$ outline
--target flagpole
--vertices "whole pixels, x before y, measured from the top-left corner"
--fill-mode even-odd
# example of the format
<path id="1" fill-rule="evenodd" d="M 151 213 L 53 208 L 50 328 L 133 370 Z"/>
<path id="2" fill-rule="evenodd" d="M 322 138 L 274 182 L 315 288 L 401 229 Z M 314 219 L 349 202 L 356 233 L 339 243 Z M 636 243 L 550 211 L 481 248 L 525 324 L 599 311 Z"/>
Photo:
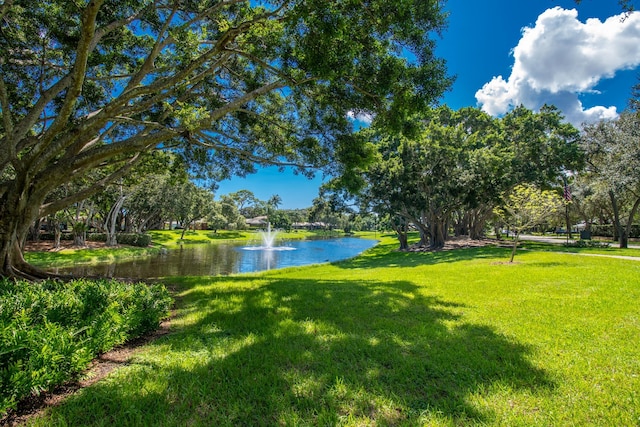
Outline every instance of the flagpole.
<path id="1" fill-rule="evenodd" d="M 567 238 L 566 239 L 567 247 L 569 244 L 569 240 L 571 236 L 571 228 L 568 207 L 572 197 L 570 189 L 568 185 L 566 177 L 565 176 L 563 180 L 564 182 L 563 197 L 565 201 L 565 214 L 566 224 L 567 228 L 566 233 Z"/>
<path id="2" fill-rule="evenodd" d="M 567 225 L 566 242 L 567 246 L 569 245 L 570 233 L 569 215 L 568 210 L 568 203 L 569 202 L 565 201 L 565 216 Z"/>

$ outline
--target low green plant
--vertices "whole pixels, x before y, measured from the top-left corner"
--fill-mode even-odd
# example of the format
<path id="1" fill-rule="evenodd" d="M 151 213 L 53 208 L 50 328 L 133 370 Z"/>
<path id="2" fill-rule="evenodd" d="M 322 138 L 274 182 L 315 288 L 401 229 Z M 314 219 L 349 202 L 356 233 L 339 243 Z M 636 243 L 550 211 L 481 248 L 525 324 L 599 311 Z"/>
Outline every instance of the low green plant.
<path id="1" fill-rule="evenodd" d="M 161 319 L 167 316 L 172 301 L 164 285 L 130 284 L 112 280 L 77 280 L 66 283 L 52 280 L 36 283 L 0 278 L 0 416 L 16 406 L 18 401 L 26 396 L 49 390 L 81 373 L 96 355 L 157 328 Z"/>
<path id="2" fill-rule="evenodd" d="M 574 242 L 564 243 L 563 242 L 563 246 L 567 247 L 580 248 L 608 248 L 611 246 L 610 243 L 606 242 L 591 240 L 578 240 Z"/>
<path id="3" fill-rule="evenodd" d="M 150 245 L 152 241 L 152 238 L 150 234 L 142 233 L 118 233 L 116 236 L 118 244 L 128 245 L 132 246 L 141 247 L 146 247 Z M 86 237 L 90 241 L 106 242 L 108 236 L 104 233 L 91 233 Z"/>

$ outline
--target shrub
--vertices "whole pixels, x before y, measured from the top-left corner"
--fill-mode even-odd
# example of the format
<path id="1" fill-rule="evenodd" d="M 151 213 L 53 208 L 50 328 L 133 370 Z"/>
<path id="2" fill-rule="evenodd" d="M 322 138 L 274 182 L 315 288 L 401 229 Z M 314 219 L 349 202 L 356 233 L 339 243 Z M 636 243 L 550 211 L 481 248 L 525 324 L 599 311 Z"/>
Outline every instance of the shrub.
<path id="1" fill-rule="evenodd" d="M 596 236 L 609 237 L 613 237 L 614 233 L 613 225 L 609 224 L 597 225 L 595 224 L 591 226 L 592 235 Z M 640 237 L 640 224 L 632 224 L 629 235 L 628 237 L 632 238 L 636 238 Z"/>
<path id="2" fill-rule="evenodd" d="M 140 247 L 147 247 L 152 241 L 151 235 L 142 233 L 117 233 L 117 239 L 118 243 L 123 244 Z M 106 233 L 89 233 L 87 236 L 87 241 L 106 242 Z M 40 240 L 54 240 L 54 234 L 47 232 L 39 235 Z M 61 233 L 61 240 L 73 240 L 73 234 L 69 233 Z"/>
<path id="3" fill-rule="evenodd" d="M 606 242 L 595 241 L 589 240 L 577 240 L 579 241 L 568 243 L 567 243 L 562 244 L 566 247 L 585 248 L 589 247 L 594 248 L 606 248 L 610 247 L 610 244 Z"/>
<path id="4" fill-rule="evenodd" d="M 172 300 L 163 285 L 129 284 L 113 280 L 77 280 L 66 283 L 52 280 L 38 283 L 0 279 L 0 416 L 14 408 L 19 400 L 52 388 L 73 378 L 85 369 L 95 356 L 131 339 L 152 331 L 157 328 L 161 319 L 167 316 Z"/>
<path id="5" fill-rule="evenodd" d="M 139 233 L 117 233 L 117 242 L 120 244 L 124 244 L 132 246 L 143 247 L 148 246 L 151 242 L 151 236 L 147 234 Z M 106 233 L 91 233 L 88 237 L 88 241 L 93 241 L 106 242 L 107 238 Z"/>
<path id="6" fill-rule="evenodd" d="M 140 247 L 144 247 L 148 246 L 151 242 L 151 235 L 147 234 L 139 233 L 123 233 L 117 235 L 117 239 L 119 243 L 134 246 Z"/>

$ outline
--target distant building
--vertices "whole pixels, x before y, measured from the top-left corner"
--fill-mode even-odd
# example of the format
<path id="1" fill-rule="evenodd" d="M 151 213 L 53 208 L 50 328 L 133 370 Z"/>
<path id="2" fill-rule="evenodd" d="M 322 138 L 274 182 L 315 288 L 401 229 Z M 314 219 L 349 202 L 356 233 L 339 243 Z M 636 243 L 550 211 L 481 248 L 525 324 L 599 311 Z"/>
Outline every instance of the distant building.
<path id="1" fill-rule="evenodd" d="M 268 223 L 268 217 L 266 216 L 258 216 L 258 217 L 246 219 L 245 224 L 249 227 L 254 227 L 258 228 L 262 227 L 266 227 Z"/>
<path id="2" fill-rule="evenodd" d="M 326 229 L 330 227 L 330 225 L 323 222 L 297 222 L 292 224 L 292 228 L 300 230 L 301 229 L 311 230 Z"/>

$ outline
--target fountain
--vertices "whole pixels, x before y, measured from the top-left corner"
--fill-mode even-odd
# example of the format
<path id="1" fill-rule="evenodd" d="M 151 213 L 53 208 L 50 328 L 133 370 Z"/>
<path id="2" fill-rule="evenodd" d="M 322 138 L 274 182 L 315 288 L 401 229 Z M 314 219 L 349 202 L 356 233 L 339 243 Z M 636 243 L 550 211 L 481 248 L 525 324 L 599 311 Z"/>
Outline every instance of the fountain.
<path id="1" fill-rule="evenodd" d="M 260 232 L 262 239 L 262 246 L 249 246 L 242 248 L 245 250 L 251 250 L 274 251 L 285 251 L 293 250 L 297 249 L 292 247 L 286 246 L 274 246 L 275 238 L 277 234 L 277 231 L 272 232 L 270 223 L 267 223 L 267 232 Z"/>

